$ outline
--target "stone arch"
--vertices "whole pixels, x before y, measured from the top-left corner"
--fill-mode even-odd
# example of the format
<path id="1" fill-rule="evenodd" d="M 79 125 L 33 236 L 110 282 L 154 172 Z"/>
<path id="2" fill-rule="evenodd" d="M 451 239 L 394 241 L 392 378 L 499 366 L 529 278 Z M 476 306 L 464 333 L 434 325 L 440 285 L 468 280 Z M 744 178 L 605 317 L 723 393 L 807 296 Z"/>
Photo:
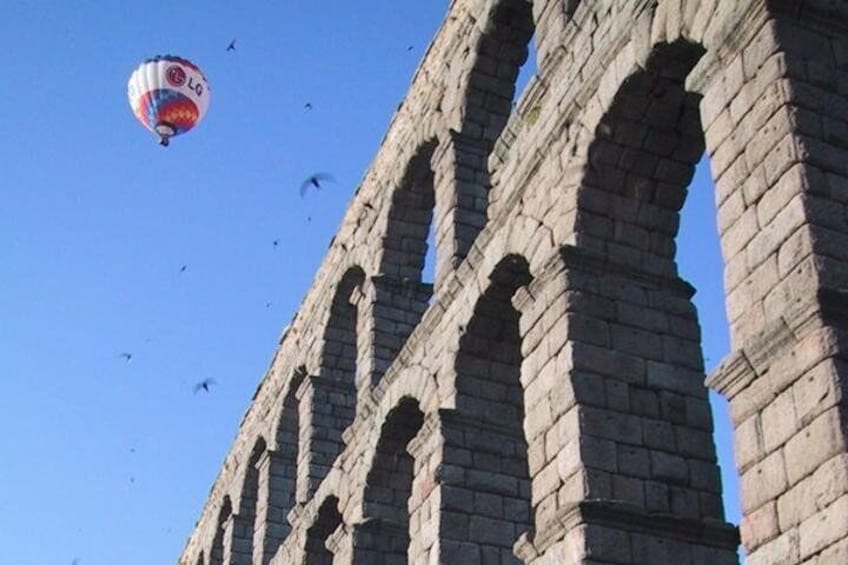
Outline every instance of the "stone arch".
<path id="1" fill-rule="evenodd" d="M 484 4 L 487 11 L 478 22 L 474 38 L 462 56 L 472 62 L 458 61 L 462 68 L 467 65 L 471 69 L 463 77 L 454 108 L 450 111 L 450 129 L 435 158 L 437 175 L 437 247 L 441 252 L 437 266 L 437 285 L 464 260 L 476 238 L 488 221 L 489 191 L 491 187 L 489 157 L 510 116 L 519 70 L 528 57 L 528 49 L 534 30 L 532 4 L 525 0 L 494 0 Z M 448 97 L 455 85 L 447 83 Z"/>
<path id="2" fill-rule="evenodd" d="M 242 486 L 238 504 L 238 509 L 233 518 L 235 523 L 231 533 L 232 538 L 230 562 L 234 565 L 242 564 L 247 565 L 253 563 L 255 535 L 257 528 L 257 508 L 259 504 L 260 484 L 260 471 L 259 466 L 260 458 L 267 453 L 267 445 L 265 439 L 260 435 L 255 442 L 244 471 Z"/>
<path id="3" fill-rule="evenodd" d="M 336 287 L 330 307 L 329 316 L 324 330 L 318 375 L 309 375 L 305 377 L 296 394 L 299 401 L 299 423 L 301 428 L 299 442 L 299 458 L 296 494 L 298 503 L 305 502 L 314 492 L 330 470 L 335 460 L 344 448 L 343 432 L 354 422 L 357 399 L 357 378 L 358 360 L 364 349 L 359 310 L 364 294 L 365 273 L 359 266 L 353 266 L 346 271 Z"/>
<path id="4" fill-rule="evenodd" d="M 510 255 L 500 261 L 489 277 L 489 286 L 476 303 L 472 316 L 461 336 L 455 367 L 457 376 L 455 406 L 457 411 L 490 424 L 499 425 L 506 419 L 511 423 L 520 422 L 523 415 L 523 403 L 519 379 L 521 358 L 520 339 L 518 324 L 519 313 L 511 303 L 511 298 L 517 289 L 528 284 L 532 279 L 527 261 L 521 255 Z"/>
<path id="5" fill-rule="evenodd" d="M 258 463 L 261 469 L 260 476 L 262 480 L 253 545 L 254 561 L 263 565 L 268 562 L 291 531 L 291 527 L 287 520 L 288 514 L 296 504 L 296 489 L 300 448 L 300 411 L 297 392 L 306 375 L 306 367 L 300 366 L 293 374 L 283 399 L 275 434 L 275 450 L 267 452 L 266 457 Z"/>
<path id="6" fill-rule="evenodd" d="M 531 498 L 531 483 L 528 464 L 528 443 L 524 433 L 525 395 L 521 382 L 522 340 L 519 324 L 520 313 L 512 304 L 516 291 L 532 281 L 527 261 L 520 255 L 509 255 L 500 261 L 490 275 L 488 287 L 476 302 L 470 320 L 463 329 L 455 362 L 455 409 L 439 411 L 445 444 L 442 463 L 437 471 L 436 481 L 451 488 L 442 492 L 443 508 L 459 508 L 472 503 L 475 510 L 474 524 L 466 532 L 443 529 L 443 544 L 471 544 L 474 548 L 469 555 L 484 561 L 514 562 L 512 548 L 522 534 L 532 527 Z M 443 514 L 443 519 L 450 519 L 450 513 Z"/>
<path id="7" fill-rule="evenodd" d="M 700 95 L 686 90 L 684 80 L 705 51 L 700 45 L 678 39 L 675 43 L 658 45 L 648 57 L 645 67 L 624 79 L 607 110 L 595 128 L 595 138 L 589 147 L 582 185 L 578 193 L 578 211 L 575 223 L 575 245 L 605 253 L 610 259 L 663 276 L 676 276 L 674 239 L 679 226 L 679 216 L 695 166 L 704 152 L 704 140 L 699 111 Z"/>
<path id="8" fill-rule="evenodd" d="M 562 516 L 578 511 L 589 528 L 626 531 L 628 522 L 641 521 L 654 529 L 664 548 L 676 534 L 656 517 L 713 525 L 705 528 L 702 543 L 721 551 L 723 560 L 733 555 L 735 531 L 724 523 L 711 417 L 704 379 L 697 314 L 691 300 L 693 288 L 678 276 L 675 258 L 679 216 L 695 166 L 705 150 L 700 115 L 700 95 L 686 90 L 686 78 L 705 52 L 701 45 L 680 40 L 658 45 L 616 85 L 610 87 L 608 71 L 593 105 L 610 95 L 593 128 L 595 135 L 587 150 L 581 185 L 577 189 L 572 244 L 561 248 L 562 276 L 550 290 L 561 297 L 547 306 L 561 312 L 561 317 L 542 330 L 566 341 L 556 361 L 563 373 L 560 381 L 549 380 L 550 395 L 560 401 L 550 406 L 557 436 L 551 450 L 560 456 L 539 459 L 540 475 L 559 477 L 543 486 L 534 475 L 535 551 L 548 551 L 560 532 Z M 628 517 L 617 525 L 592 518 L 589 508 L 601 499 Z M 623 51 L 609 68 L 621 68 L 634 54 Z M 531 449 L 540 449 L 543 438 L 535 437 Z"/>
<path id="9" fill-rule="evenodd" d="M 342 517 L 338 508 L 339 499 L 334 496 L 329 496 L 324 500 L 319 509 L 314 523 L 307 529 L 305 552 L 305 565 L 333 565 L 333 552 L 327 547 L 327 543 L 332 535 L 342 524 Z"/>
<path id="10" fill-rule="evenodd" d="M 423 141 L 407 164 L 399 183 L 392 193 L 381 251 L 378 260 L 377 274 L 369 278 L 367 289 L 368 299 L 361 304 L 363 348 L 368 351 L 357 376 L 357 388 L 359 392 L 372 389 L 380 380 L 426 311 L 433 292 L 433 284 L 425 281 L 425 269 L 429 248 L 429 237 L 435 229 L 433 219 L 436 199 L 433 183 L 434 176 L 431 160 L 438 141 L 434 137 Z"/>
<path id="11" fill-rule="evenodd" d="M 487 12 L 480 22 L 480 34 L 473 48 L 473 62 L 465 87 L 461 108 L 461 125 L 458 131 L 486 142 L 490 151 L 506 124 L 512 109 L 512 102 L 520 69 L 528 57 L 530 42 L 534 32 L 533 2 L 526 0 L 491 0 L 486 3 Z"/>
<path id="12" fill-rule="evenodd" d="M 323 335 L 323 345 L 321 353 L 320 374 L 336 383 L 341 387 L 355 390 L 355 383 L 359 353 L 358 340 L 358 323 L 359 319 L 357 306 L 362 293 L 362 286 L 365 280 L 365 274 L 360 266 L 352 266 L 344 274 L 338 284 L 330 306 L 330 314 Z"/>
<path id="13" fill-rule="evenodd" d="M 383 249 L 379 272 L 408 284 L 423 282 L 423 271 L 428 247 L 427 238 L 433 219 L 433 213 L 436 201 L 433 183 L 434 177 L 431 160 L 438 141 L 431 138 L 420 145 L 407 165 L 399 185 L 393 192 L 389 209 L 386 233 L 383 239 Z"/>
<path id="14" fill-rule="evenodd" d="M 366 480 L 363 504 L 364 523 L 359 526 L 361 533 L 367 532 L 370 543 L 360 544 L 354 549 L 357 559 L 386 559 L 394 563 L 407 563 L 410 538 L 410 515 L 409 502 L 412 489 L 415 462 L 407 447 L 422 427 L 424 417 L 415 398 L 405 397 L 388 414 L 381 428 L 378 442 Z"/>
<path id="15" fill-rule="evenodd" d="M 226 556 L 225 553 L 225 531 L 232 517 L 232 503 L 229 495 L 225 495 L 216 522 L 215 529 L 209 556 L 209 565 L 224 565 Z"/>

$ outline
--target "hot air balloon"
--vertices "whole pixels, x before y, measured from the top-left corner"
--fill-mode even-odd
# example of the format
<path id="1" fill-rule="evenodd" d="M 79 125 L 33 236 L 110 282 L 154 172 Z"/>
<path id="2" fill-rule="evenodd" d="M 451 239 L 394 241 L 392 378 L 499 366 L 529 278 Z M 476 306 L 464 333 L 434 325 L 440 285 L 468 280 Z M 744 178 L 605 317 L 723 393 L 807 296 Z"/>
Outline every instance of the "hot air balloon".
<path id="1" fill-rule="evenodd" d="M 131 107 L 138 120 L 147 128 L 159 136 L 161 146 L 167 146 L 171 137 L 187 132 L 200 122 L 209 106 L 210 98 L 210 89 L 208 83 L 201 70 L 188 60 L 177 56 L 165 55 L 154 57 L 143 62 L 132 74 L 128 83 L 128 96 Z"/>

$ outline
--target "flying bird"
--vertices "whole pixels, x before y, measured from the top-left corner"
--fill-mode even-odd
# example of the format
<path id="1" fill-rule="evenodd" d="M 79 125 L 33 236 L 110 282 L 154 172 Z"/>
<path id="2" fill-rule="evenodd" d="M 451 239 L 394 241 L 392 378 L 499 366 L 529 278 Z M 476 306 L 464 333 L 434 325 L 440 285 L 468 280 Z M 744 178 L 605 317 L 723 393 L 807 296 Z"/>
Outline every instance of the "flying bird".
<path id="1" fill-rule="evenodd" d="M 129 363 L 133 357 L 131 353 L 127 352 L 123 352 L 118 355 L 123 358 L 124 358 L 127 363 Z"/>
<path id="2" fill-rule="evenodd" d="M 312 104 L 310 102 L 306 102 L 304 106 L 304 109 L 309 110 L 313 109 L 312 108 Z"/>
<path id="3" fill-rule="evenodd" d="M 301 184 L 300 191 L 301 197 L 305 196 L 306 192 L 311 187 L 313 187 L 320 190 L 322 182 L 327 181 L 334 182 L 334 178 L 330 175 L 326 173 L 315 173 L 309 177 Z"/>
<path id="4" fill-rule="evenodd" d="M 194 385 L 193 390 L 195 394 L 201 390 L 208 392 L 210 391 L 210 386 L 215 384 L 215 379 L 208 378 Z"/>
<path id="5" fill-rule="evenodd" d="M 409 52 L 413 50 L 413 46 L 411 45 L 410 44 L 407 48 L 407 52 Z"/>
<path id="6" fill-rule="evenodd" d="M 226 50 L 227 51 L 235 51 L 236 49 L 236 45 L 235 47 L 236 41 L 234 38 L 229 44 Z"/>
<path id="7" fill-rule="evenodd" d="M 273 247 L 278 247 L 279 243 L 279 239 L 274 239 L 272 243 Z"/>

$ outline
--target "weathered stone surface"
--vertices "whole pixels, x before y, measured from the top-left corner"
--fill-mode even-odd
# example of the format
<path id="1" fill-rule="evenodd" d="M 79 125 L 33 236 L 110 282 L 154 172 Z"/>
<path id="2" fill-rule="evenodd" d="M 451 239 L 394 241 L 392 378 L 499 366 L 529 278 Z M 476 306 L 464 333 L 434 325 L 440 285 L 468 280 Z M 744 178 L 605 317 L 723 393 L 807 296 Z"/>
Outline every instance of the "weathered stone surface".
<path id="1" fill-rule="evenodd" d="M 750 564 L 842 563 L 848 547 L 848 427 L 845 402 L 848 265 L 848 12 L 836 2 L 720 2 L 716 0 L 455 0 L 400 105 L 296 316 L 285 330 L 181 557 L 181 565 L 341 563 L 713 564 L 736 563 L 737 531 L 725 523 L 692 287 L 677 277 L 675 236 L 694 167 L 706 147 L 714 179 L 733 353 L 708 381 L 729 398 L 744 517 L 740 528 Z M 515 92 L 518 69 L 535 47 L 538 72 L 522 93 Z M 423 272 L 431 227 L 436 249 L 434 281 Z"/>

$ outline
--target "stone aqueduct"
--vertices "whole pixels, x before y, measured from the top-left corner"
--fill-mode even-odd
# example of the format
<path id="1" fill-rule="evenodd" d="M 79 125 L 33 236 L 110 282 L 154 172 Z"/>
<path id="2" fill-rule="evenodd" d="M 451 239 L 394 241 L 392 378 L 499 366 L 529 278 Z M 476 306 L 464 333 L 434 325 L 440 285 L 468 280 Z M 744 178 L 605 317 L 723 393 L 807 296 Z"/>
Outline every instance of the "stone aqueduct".
<path id="1" fill-rule="evenodd" d="M 455 564 L 736 564 L 740 536 L 750 563 L 848 564 L 848 412 L 845 401 L 848 341 L 848 3 L 841 0 L 453 0 L 315 278 L 255 395 L 179 563 L 186 564 Z M 676 272 L 675 235 L 693 168 L 705 150 L 711 157 L 733 352 L 706 382 L 729 398 L 744 517 L 739 531 L 724 519 L 693 290 Z M 530 49 L 536 49 L 538 72 L 513 106 L 515 78 Z M 435 284 L 421 282 L 430 223 L 437 245 Z"/>

